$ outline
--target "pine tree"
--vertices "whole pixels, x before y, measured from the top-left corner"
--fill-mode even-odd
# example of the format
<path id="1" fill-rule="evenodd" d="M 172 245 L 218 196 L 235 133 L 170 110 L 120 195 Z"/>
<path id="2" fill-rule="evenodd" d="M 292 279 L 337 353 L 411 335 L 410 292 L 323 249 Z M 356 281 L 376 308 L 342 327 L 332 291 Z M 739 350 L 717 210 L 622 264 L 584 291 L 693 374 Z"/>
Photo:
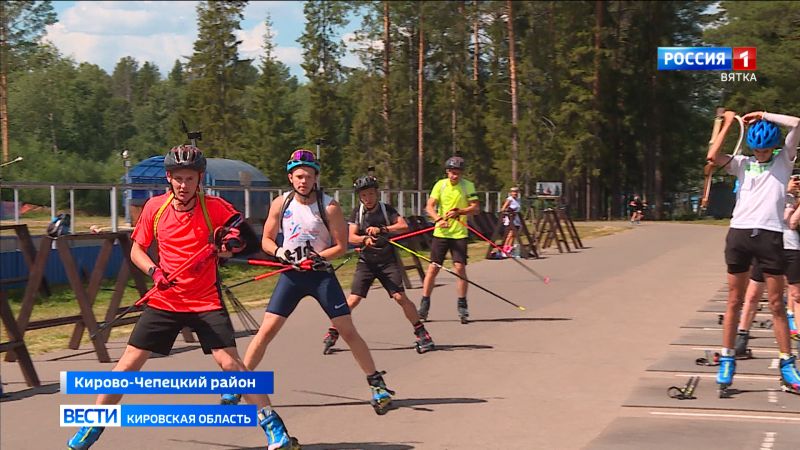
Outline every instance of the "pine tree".
<path id="1" fill-rule="evenodd" d="M 194 52 L 187 65 L 188 77 L 186 108 L 190 113 L 189 127 L 203 131 L 202 147 L 210 156 L 235 157 L 243 139 L 243 93 L 246 86 L 241 65 L 250 63 L 238 59 L 238 47 L 241 42 L 236 40 L 234 31 L 241 29 L 240 24 L 247 1 L 206 1 L 198 4 L 198 38 L 194 44 Z"/>
<path id="2" fill-rule="evenodd" d="M 330 2 L 322 0 L 314 0 L 304 3 L 304 11 L 306 22 L 304 33 L 299 39 L 303 49 L 303 61 L 302 66 L 308 79 L 309 111 L 305 126 L 306 145 L 310 146 L 320 139 L 324 140 L 322 159 L 327 183 L 337 183 L 342 167 L 342 149 L 347 140 L 348 131 L 343 122 L 344 110 L 341 105 L 347 100 L 340 97 L 339 90 L 344 74 L 340 61 L 344 53 L 344 46 L 336 34 L 346 23 L 345 18 L 349 6 L 341 2 Z"/>
<path id="3" fill-rule="evenodd" d="M 271 20 L 266 18 L 266 31 L 263 44 L 264 54 L 261 60 L 260 75 L 256 83 L 249 92 L 251 100 L 247 107 L 248 123 L 248 146 L 247 161 L 261 169 L 268 175 L 274 185 L 282 185 L 285 181 L 285 161 L 291 151 L 301 145 L 302 139 L 301 131 L 294 119 L 297 107 L 291 103 L 291 96 L 297 88 L 297 81 L 294 76 L 290 76 L 288 67 L 276 59 Z"/>

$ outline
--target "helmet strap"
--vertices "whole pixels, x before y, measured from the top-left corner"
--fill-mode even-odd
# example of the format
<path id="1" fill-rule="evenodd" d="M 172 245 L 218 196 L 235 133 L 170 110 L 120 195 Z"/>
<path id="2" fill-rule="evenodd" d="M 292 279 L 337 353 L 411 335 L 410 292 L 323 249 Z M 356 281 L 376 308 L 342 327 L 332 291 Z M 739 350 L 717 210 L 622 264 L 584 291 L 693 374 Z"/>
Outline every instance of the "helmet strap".
<path id="1" fill-rule="evenodd" d="M 317 188 L 316 182 L 307 196 L 303 194 L 293 187 L 292 188 L 295 194 L 299 196 L 306 201 L 309 201 L 310 197 L 316 192 Z"/>
<path id="2" fill-rule="evenodd" d="M 198 183 L 197 190 L 188 200 L 184 202 L 178 199 L 177 195 L 171 181 L 171 174 L 170 177 L 170 189 L 173 195 L 173 201 L 177 203 L 179 206 L 184 207 L 191 203 L 191 202 L 197 198 L 197 192 L 201 189 L 201 185 L 202 184 Z M 201 179 L 203 172 L 199 172 Z"/>

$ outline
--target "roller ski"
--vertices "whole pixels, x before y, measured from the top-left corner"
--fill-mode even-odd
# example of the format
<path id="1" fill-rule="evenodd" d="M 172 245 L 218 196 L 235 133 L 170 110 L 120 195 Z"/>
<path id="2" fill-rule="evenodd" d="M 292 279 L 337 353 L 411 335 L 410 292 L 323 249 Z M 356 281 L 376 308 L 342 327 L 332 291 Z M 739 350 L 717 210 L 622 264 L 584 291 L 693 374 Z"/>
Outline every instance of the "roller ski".
<path id="1" fill-rule="evenodd" d="M 420 302 L 420 306 L 418 310 L 418 316 L 421 321 L 427 321 L 430 307 L 430 299 L 423 297 Z"/>
<path id="2" fill-rule="evenodd" d="M 415 343 L 415 348 L 418 354 L 422 354 L 435 349 L 435 345 L 426 329 L 421 323 L 418 327 L 415 327 L 414 334 L 416 335 L 417 339 Z"/>
<path id="3" fill-rule="evenodd" d="M 333 347 L 336 343 L 339 337 L 338 329 L 334 328 L 329 328 L 329 329 L 323 340 L 324 345 L 323 354 L 326 355 L 331 354 Z"/>
<path id="4" fill-rule="evenodd" d="M 466 299 L 458 299 L 457 309 L 461 324 L 468 324 L 469 322 L 468 318 L 469 316 L 468 308 Z"/>
<path id="5" fill-rule="evenodd" d="M 391 396 L 395 394 L 395 392 L 387 388 L 382 376 L 386 372 L 384 371 L 379 372 L 377 371 L 371 375 L 367 376 L 367 380 L 370 386 L 372 393 L 372 398 L 370 402 L 375 411 L 378 415 L 383 415 L 387 412 L 392 400 Z"/>
<path id="6" fill-rule="evenodd" d="M 87 427 L 85 426 L 80 428 L 72 438 L 67 442 L 68 449 L 75 450 L 83 450 L 88 449 L 97 441 L 104 430 L 104 427 Z"/>
<path id="7" fill-rule="evenodd" d="M 242 395 L 240 394 L 222 394 L 220 400 L 220 405 L 237 405 L 240 403 Z"/>
<path id="8" fill-rule="evenodd" d="M 719 359 L 720 367 L 717 376 L 716 381 L 719 386 L 719 398 L 726 398 L 730 397 L 729 389 L 732 384 L 736 364 L 735 357 L 731 356 L 721 356 Z"/>
<path id="9" fill-rule="evenodd" d="M 267 450 L 300 450 L 301 447 L 297 439 L 289 435 L 285 425 L 280 417 L 276 412 L 265 407 L 259 411 L 258 415 L 259 419 L 259 424 L 265 432 L 268 443 Z"/>
<path id="10" fill-rule="evenodd" d="M 735 348 L 735 359 L 749 359 L 753 358 L 752 354 L 752 350 L 747 347 L 750 337 L 749 332 L 738 332 L 736 337 Z"/>
<path id="11" fill-rule="evenodd" d="M 780 359 L 781 383 L 781 389 L 787 392 L 800 395 L 800 376 L 795 365 L 796 358 L 793 354 L 789 359 Z"/>

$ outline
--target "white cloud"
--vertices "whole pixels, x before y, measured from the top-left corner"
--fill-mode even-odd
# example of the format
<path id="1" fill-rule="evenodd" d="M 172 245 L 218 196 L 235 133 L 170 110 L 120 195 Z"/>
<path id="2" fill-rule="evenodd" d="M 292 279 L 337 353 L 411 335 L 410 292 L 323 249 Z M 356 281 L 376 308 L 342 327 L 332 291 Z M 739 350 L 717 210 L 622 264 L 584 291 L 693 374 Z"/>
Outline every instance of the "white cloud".
<path id="1" fill-rule="evenodd" d="M 191 33 L 196 26 L 196 2 L 156 2 L 148 1 L 142 2 L 120 1 L 86 1 L 76 2 L 74 7 L 65 10 L 59 20 L 67 32 L 80 32 L 90 34 L 113 35 L 135 35 L 146 36 L 154 34 L 180 34 Z"/>
<path id="2" fill-rule="evenodd" d="M 300 47 L 277 47 L 275 50 L 276 59 L 290 67 L 295 66 L 299 66 L 303 61 L 302 48 Z M 301 68 L 299 73 L 303 73 L 302 68 Z"/>
<path id="3" fill-rule="evenodd" d="M 65 10 L 57 23 L 48 27 L 44 39 L 51 42 L 64 54 L 80 62 L 87 61 L 98 65 L 109 73 L 113 72 L 114 66 L 122 57 L 131 56 L 141 63 L 148 61 L 155 63 L 164 74 L 170 70 L 176 59 L 191 55 L 197 34 L 195 2 L 77 2 L 74 6 Z"/>
<path id="4" fill-rule="evenodd" d="M 96 64 L 110 74 L 121 57 L 131 56 L 141 63 L 150 61 L 158 65 L 162 75 L 166 75 L 177 58 L 183 61 L 193 53 L 193 44 L 197 37 L 197 24 L 196 1 L 79 1 L 59 13 L 59 22 L 47 27 L 47 32 L 44 39 L 54 44 L 64 55 L 73 57 L 76 61 Z M 236 32 L 237 39 L 243 41 L 239 49 L 240 57 L 253 60 L 257 65 L 263 53 L 262 47 L 265 30 L 264 21 L 269 13 L 272 20 L 276 58 L 288 66 L 301 81 L 305 79 L 302 67 L 302 49 L 295 39 L 302 34 L 305 21 L 302 2 L 292 1 L 254 1 L 249 3 L 244 13 L 243 29 Z M 342 64 L 352 67 L 362 66 L 352 50 L 363 43 L 353 39 L 355 35 L 348 33 L 346 44 L 349 48 Z"/>

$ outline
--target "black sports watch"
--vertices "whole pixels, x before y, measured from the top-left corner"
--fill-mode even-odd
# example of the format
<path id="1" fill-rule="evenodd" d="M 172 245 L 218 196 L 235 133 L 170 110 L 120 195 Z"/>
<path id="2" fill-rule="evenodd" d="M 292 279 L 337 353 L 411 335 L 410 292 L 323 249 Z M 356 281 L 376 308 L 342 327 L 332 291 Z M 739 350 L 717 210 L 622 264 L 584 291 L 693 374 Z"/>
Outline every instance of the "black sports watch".
<path id="1" fill-rule="evenodd" d="M 153 265 L 147 271 L 148 276 L 150 276 L 152 277 L 157 268 L 157 266 Z"/>

